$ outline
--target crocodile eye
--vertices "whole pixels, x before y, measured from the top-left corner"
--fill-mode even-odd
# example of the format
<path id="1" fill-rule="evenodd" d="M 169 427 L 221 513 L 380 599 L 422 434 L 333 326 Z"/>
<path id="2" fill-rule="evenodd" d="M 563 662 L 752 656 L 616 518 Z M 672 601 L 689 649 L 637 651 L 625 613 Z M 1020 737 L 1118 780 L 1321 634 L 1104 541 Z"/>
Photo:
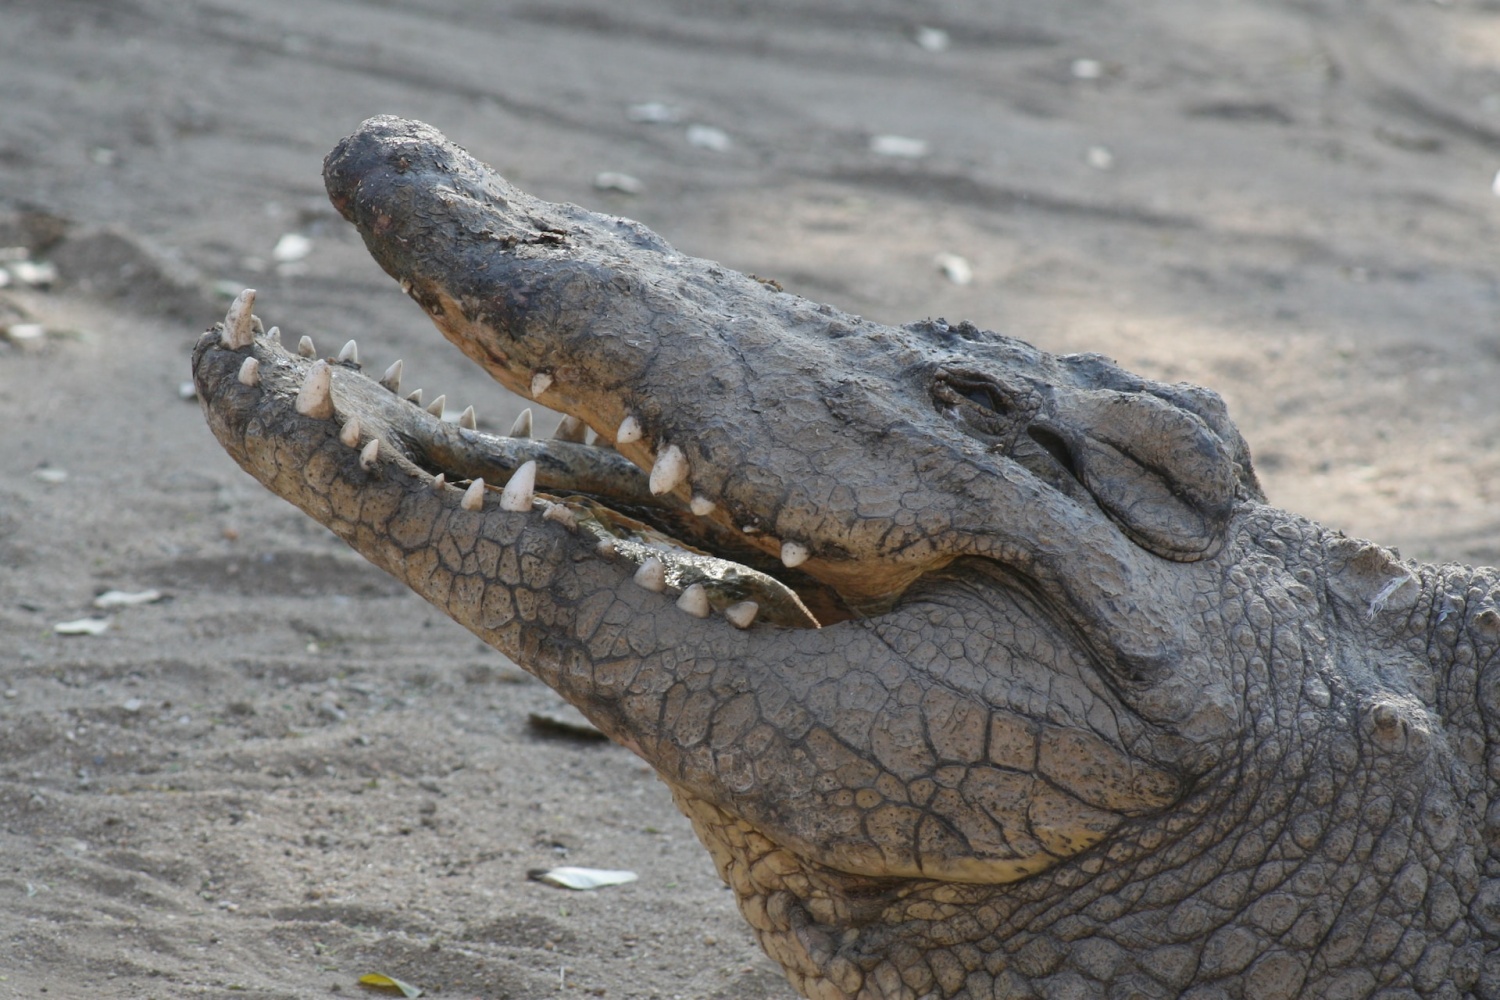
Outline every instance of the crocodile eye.
<path id="1" fill-rule="evenodd" d="M 931 390 L 934 402 L 940 411 L 953 417 L 985 437 L 1007 439 L 1019 429 L 1016 420 L 1018 408 L 1008 389 L 994 379 L 982 373 L 945 369 L 938 372 Z"/>
<path id="2" fill-rule="evenodd" d="M 1039 445 L 1071 476 L 1076 480 L 1082 481 L 1075 457 L 1072 450 L 1061 436 L 1043 427 L 1032 425 L 1027 430 L 1028 436 Z"/>
<path id="3" fill-rule="evenodd" d="M 970 401 L 999 415 L 1004 415 L 1010 412 L 1010 406 L 989 384 L 982 384 L 963 387 L 963 396 Z"/>

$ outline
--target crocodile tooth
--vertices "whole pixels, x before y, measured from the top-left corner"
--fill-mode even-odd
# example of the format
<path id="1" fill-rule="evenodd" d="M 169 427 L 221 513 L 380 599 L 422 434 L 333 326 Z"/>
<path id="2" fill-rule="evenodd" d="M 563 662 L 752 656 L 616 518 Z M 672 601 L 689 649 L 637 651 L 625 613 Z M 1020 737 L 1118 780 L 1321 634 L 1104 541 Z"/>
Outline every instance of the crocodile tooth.
<path id="1" fill-rule="evenodd" d="M 441 419 L 444 413 L 446 398 L 445 394 L 440 394 L 429 404 L 425 408 L 428 413 Z"/>
<path id="2" fill-rule="evenodd" d="M 393 393 L 399 394 L 401 379 L 404 365 L 402 360 L 397 359 L 385 372 L 378 383 Z"/>
<path id="3" fill-rule="evenodd" d="M 422 401 L 423 397 L 422 390 L 419 388 L 410 393 L 405 397 L 407 401 L 419 407 L 423 405 Z"/>
<path id="4" fill-rule="evenodd" d="M 640 440 L 643 435 L 642 429 L 638 419 L 633 415 L 629 415 L 622 420 L 617 430 L 615 440 L 617 445 L 632 443 Z"/>
<path id="5" fill-rule="evenodd" d="M 237 349 L 249 345 L 253 339 L 253 328 L 251 312 L 256 294 L 255 289 L 244 289 L 234 300 L 226 314 L 223 330 L 221 334 L 221 345 L 227 349 Z"/>
<path id="6" fill-rule="evenodd" d="M 675 445 L 668 445 L 657 457 L 649 477 L 649 490 L 654 495 L 662 495 L 670 492 L 686 480 L 688 473 L 688 463 L 681 449 Z"/>
<path id="7" fill-rule="evenodd" d="M 246 357 L 239 370 L 238 381 L 247 386 L 257 386 L 260 380 L 259 363 L 255 357 Z"/>
<path id="8" fill-rule="evenodd" d="M 485 494 L 485 485 L 482 477 L 474 480 L 465 491 L 460 504 L 463 509 L 476 512 L 481 511 L 483 507 Z"/>
<path id="9" fill-rule="evenodd" d="M 339 436 L 341 443 L 351 448 L 358 447 L 361 437 L 361 427 L 357 417 L 351 417 L 343 426 L 340 431 Z"/>
<path id="10" fill-rule="evenodd" d="M 359 365 L 357 344 L 354 339 L 350 339 L 342 348 L 337 356 L 337 360 L 342 363 L 347 362 L 355 365 Z"/>
<path id="11" fill-rule="evenodd" d="M 263 336 L 265 333 L 265 328 L 259 316 L 253 314 L 250 317 L 252 331 L 255 336 Z"/>
<path id="12" fill-rule="evenodd" d="M 553 383 L 553 376 L 549 373 L 540 371 L 534 374 L 530 385 L 531 395 L 534 399 L 547 391 Z"/>
<path id="13" fill-rule="evenodd" d="M 758 613 L 759 607 L 756 602 L 747 600 L 735 603 L 724 609 L 724 617 L 734 626 L 741 629 L 749 628 Z"/>
<path id="14" fill-rule="evenodd" d="M 602 538 L 596 544 L 595 549 L 597 554 L 604 558 L 612 558 L 617 554 L 618 548 L 616 542 L 610 538 Z"/>
<path id="15" fill-rule="evenodd" d="M 706 591 L 701 583 L 694 583 L 687 587 L 682 593 L 676 603 L 677 607 L 696 618 L 707 618 L 711 610 Z"/>
<path id="16" fill-rule="evenodd" d="M 334 410 L 331 394 L 331 368 L 325 360 L 317 360 L 309 369 L 296 397 L 295 406 L 298 413 L 318 419 L 327 419 L 333 416 Z"/>
<path id="17" fill-rule="evenodd" d="M 273 326 L 266 332 L 266 339 L 272 342 L 279 344 L 281 340 L 281 332 L 279 326 Z"/>
<path id="18" fill-rule="evenodd" d="M 700 516 L 706 516 L 710 514 L 715 510 L 716 504 L 711 500 L 700 495 L 694 495 L 691 500 L 689 506 L 693 514 Z"/>
<path id="19" fill-rule="evenodd" d="M 586 439 L 587 427 L 581 419 L 571 415 L 565 415 L 558 424 L 552 436 L 554 440 L 576 443 L 583 443 Z"/>
<path id="20" fill-rule="evenodd" d="M 446 487 L 446 478 L 445 473 L 440 472 L 432 479 L 431 486 L 435 493 L 442 493 Z"/>
<path id="21" fill-rule="evenodd" d="M 518 415 L 507 435 L 512 438 L 530 438 L 533 430 L 533 417 L 531 408 L 526 408 Z"/>
<path id="22" fill-rule="evenodd" d="M 645 560 L 636 571 L 634 575 L 634 582 L 644 589 L 655 592 L 662 592 L 666 586 L 665 566 L 658 557 L 652 556 Z"/>
<path id="23" fill-rule="evenodd" d="M 305 335 L 301 337 L 298 346 L 297 353 L 304 358 L 314 358 L 318 355 L 313 341 L 310 336 Z"/>
<path id="24" fill-rule="evenodd" d="M 380 438 L 372 438 L 365 446 L 362 450 L 359 459 L 361 468 L 368 471 L 374 464 L 378 458 L 380 442 Z"/>
<path id="25" fill-rule="evenodd" d="M 472 430 L 477 430 L 477 417 L 473 406 L 469 405 L 459 416 L 458 423 L 460 427 Z"/>
<path id="26" fill-rule="evenodd" d="M 795 541 L 783 541 L 780 554 L 782 562 L 786 567 L 791 568 L 801 565 L 808 559 L 809 553 L 805 545 Z"/>
<path id="27" fill-rule="evenodd" d="M 529 460 L 518 467 L 502 491 L 500 502 L 501 508 L 506 511 L 525 512 L 532 509 L 537 467 L 535 460 Z"/>

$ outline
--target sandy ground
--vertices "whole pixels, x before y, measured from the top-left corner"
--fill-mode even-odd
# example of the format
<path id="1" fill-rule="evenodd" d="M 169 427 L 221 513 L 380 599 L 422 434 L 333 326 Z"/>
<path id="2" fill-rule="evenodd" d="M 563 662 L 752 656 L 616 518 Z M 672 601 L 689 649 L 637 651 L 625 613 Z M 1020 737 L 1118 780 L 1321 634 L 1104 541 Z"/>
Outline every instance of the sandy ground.
<path id="1" fill-rule="evenodd" d="M 194 335 L 223 313 L 222 289 L 259 288 L 258 313 L 329 352 L 356 335 L 369 365 L 406 358 L 406 382 L 478 407 L 483 425 L 505 428 L 519 407 L 436 337 L 324 202 L 320 158 L 365 116 L 389 112 L 427 119 L 538 195 L 638 217 L 681 247 L 881 320 L 970 319 L 1057 351 L 1098 350 L 1149 376 L 1207 383 L 1227 396 L 1274 502 L 1425 559 L 1500 562 L 1500 196 L 1500 8 L 1492 2 L 1024 2 L 575 0 L 533 4 L 479 0 L 7 0 L 0 16 L 0 241 L 58 269 L 52 287 L 0 290 L 0 557 L 0 997 L 299 997 L 360 994 L 359 975 L 383 971 L 443 996 L 788 997 L 659 782 L 624 749 L 535 730 L 527 714 L 555 704 L 549 693 L 234 468 L 180 392 Z M 637 870 L 638 883 L 579 895 L 526 880 L 527 870 L 561 863 Z M 105 611 L 92 605 L 106 590 L 161 591 L 160 602 Z M 875 150 L 882 135 L 922 141 L 924 156 L 891 156 Z M 311 241 L 305 258 L 277 263 L 273 250 L 286 233 Z M 109 621 L 102 635 L 62 636 L 53 626 L 85 617 Z M 962 256 L 973 280 L 955 284 L 935 263 L 940 253 Z M 635 177 L 638 194 L 594 188 L 603 170 Z M 661 102 L 670 122 L 632 121 L 629 107 Z"/>

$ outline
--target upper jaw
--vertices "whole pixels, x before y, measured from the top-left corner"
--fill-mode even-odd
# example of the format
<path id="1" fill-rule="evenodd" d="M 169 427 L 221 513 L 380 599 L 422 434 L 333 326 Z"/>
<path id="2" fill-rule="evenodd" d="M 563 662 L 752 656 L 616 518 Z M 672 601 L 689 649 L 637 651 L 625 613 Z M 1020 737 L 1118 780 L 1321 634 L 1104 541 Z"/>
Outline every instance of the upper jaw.
<path id="1" fill-rule="evenodd" d="M 994 345 L 966 343 L 945 326 L 894 330 L 812 303 L 707 261 L 684 257 L 639 224 L 539 201 L 520 192 L 427 125 L 388 117 L 369 120 L 336 147 L 325 163 L 325 179 L 333 204 L 360 230 L 373 256 L 427 312 L 444 335 L 509 389 L 577 417 L 645 471 L 654 494 L 705 519 L 704 537 L 734 538 L 836 593 L 845 613 L 883 610 L 922 575 L 966 554 L 999 559 L 1041 579 L 1077 581 L 1089 560 L 1113 567 L 1119 576 L 1143 572 L 1151 560 L 1143 541 L 1169 558 L 1199 558 L 1218 545 L 1229 502 L 1220 495 L 1196 539 L 1176 552 L 1172 533 L 1192 518 L 1122 532 L 1073 479 L 1038 476 L 952 421 L 932 396 L 932 376 L 945 356 Z M 1070 598 L 1086 616 L 1114 597 L 1074 586 Z M 1033 434 L 1018 454 L 1056 471 Z M 1113 445 L 1087 451 L 1085 434 L 1074 441 L 1080 455 L 1117 457 Z"/>

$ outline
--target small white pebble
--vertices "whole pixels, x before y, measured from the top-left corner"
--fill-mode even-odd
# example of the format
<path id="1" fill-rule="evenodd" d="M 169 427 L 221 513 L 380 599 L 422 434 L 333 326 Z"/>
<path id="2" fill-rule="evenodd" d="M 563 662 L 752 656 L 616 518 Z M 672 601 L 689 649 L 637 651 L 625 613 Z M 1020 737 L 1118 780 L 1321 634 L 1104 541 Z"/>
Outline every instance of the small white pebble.
<path id="1" fill-rule="evenodd" d="M 1080 58 L 1073 61 L 1070 67 L 1071 74 L 1074 78 L 1082 80 L 1097 80 L 1103 75 L 1103 66 L 1098 60 L 1087 58 Z"/>
<path id="2" fill-rule="evenodd" d="M 875 155 L 907 159 L 917 159 L 927 156 L 930 151 L 930 145 L 926 140 L 902 136 L 885 134 L 873 136 L 870 141 L 870 149 Z"/>
<path id="3" fill-rule="evenodd" d="M 632 175 L 619 172 L 609 171 L 604 171 L 596 174 L 593 183 L 595 188 L 601 190 L 612 190 L 631 195 L 641 194 L 644 190 L 644 183 Z"/>
<path id="4" fill-rule="evenodd" d="M 10 325 L 5 331 L 7 340 L 17 343 L 37 342 L 45 338 L 46 328 L 40 323 L 19 323 Z"/>
<path id="5" fill-rule="evenodd" d="M 278 263 L 291 263 L 303 260 L 309 255 L 312 249 L 312 241 L 301 234 L 293 233 L 288 233 L 281 236 L 272 251 L 272 259 Z"/>
<path id="6" fill-rule="evenodd" d="M 914 33 L 914 40 L 918 46 L 927 51 L 936 53 L 945 51 L 950 47 L 951 37 L 945 29 L 927 26 L 918 26 Z"/>
<path id="7" fill-rule="evenodd" d="M 629 121 L 652 124 L 672 124 L 680 121 L 681 113 L 677 108 L 659 101 L 649 101 L 630 105 L 627 109 L 626 114 Z"/>
<path id="8" fill-rule="evenodd" d="M 959 255 L 950 253 L 940 253 L 934 258 L 934 262 L 939 271 L 950 281 L 956 285 L 964 286 L 970 284 L 973 279 L 973 271 L 971 266 L 965 258 Z"/>
<path id="9" fill-rule="evenodd" d="M 721 129 L 707 125 L 695 124 L 688 127 L 686 134 L 689 145 L 715 152 L 725 152 L 731 147 L 731 140 L 728 134 Z"/>

